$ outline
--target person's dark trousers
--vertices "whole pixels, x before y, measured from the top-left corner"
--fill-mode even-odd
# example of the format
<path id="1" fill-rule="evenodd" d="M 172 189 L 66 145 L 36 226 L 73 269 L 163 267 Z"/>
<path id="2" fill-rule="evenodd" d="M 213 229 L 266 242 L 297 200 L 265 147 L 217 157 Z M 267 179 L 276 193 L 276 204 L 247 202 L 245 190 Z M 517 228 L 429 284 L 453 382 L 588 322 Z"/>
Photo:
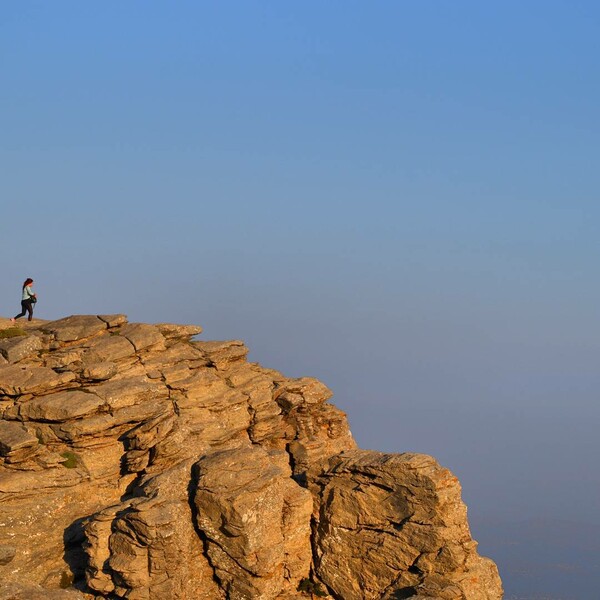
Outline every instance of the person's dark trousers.
<path id="1" fill-rule="evenodd" d="M 25 316 L 26 312 L 28 313 L 28 320 L 31 321 L 32 319 L 33 312 L 33 308 L 31 300 L 22 300 L 21 302 L 22 312 L 14 317 L 16 319 Z"/>

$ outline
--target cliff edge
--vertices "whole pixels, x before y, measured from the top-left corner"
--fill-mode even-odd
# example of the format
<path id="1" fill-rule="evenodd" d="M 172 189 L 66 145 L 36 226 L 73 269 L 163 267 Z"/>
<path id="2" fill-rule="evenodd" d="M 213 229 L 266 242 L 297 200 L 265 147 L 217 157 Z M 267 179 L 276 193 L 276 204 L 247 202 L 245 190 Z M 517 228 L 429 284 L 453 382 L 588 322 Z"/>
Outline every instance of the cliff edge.
<path id="1" fill-rule="evenodd" d="M 329 597 L 344 600 L 383 599 L 499 600 L 503 594 L 495 563 L 478 555 L 469 530 L 458 479 L 429 456 L 416 454 L 385 454 L 356 448 L 344 413 L 328 402 L 332 392 L 313 378 L 291 379 L 246 360 L 247 349 L 241 341 L 194 341 L 201 328 L 183 325 L 129 323 L 124 315 L 78 315 L 52 322 L 0 323 L 0 598 L 15 600 L 74 600 L 88 598 L 127 598 L 133 600 L 276 599 Z"/>

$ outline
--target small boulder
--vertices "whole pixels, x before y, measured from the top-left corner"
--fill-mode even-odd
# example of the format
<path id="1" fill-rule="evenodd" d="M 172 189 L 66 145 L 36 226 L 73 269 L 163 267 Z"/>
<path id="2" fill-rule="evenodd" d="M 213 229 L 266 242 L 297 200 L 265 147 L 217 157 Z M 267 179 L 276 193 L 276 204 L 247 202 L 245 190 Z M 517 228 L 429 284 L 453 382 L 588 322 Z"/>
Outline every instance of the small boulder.
<path id="1" fill-rule="evenodd" d="M 115 375 L 118 371 L 117 365 L 112 362 L 98 362 L 85 365 L 82 372 L 82 376 L 87 379 L 98 381 L 108 380 Z"/>
<path id="2" fill-rule="evenodd" d="M 60 392 L 35 398 L 27 402 L 23 403 L 19 406 L 19 414 L 21 418 L 28 420 L 56 422 L 62 422 L 88 415 L 99 411 L 100 407 L 105 404 L 105 400 L 93 393 L 88 393 L 78 390 Z"/>
<path id="3" fill-rule="evenodd" d="M 13 365 L 0 365 L 0 393 L 12 396 L 29 393 L 43 393 L 54 388 L 58 387 L 75 379 L 77 377 L 72 373 L 68 372 L 62 373 L 57 373 L 50 368 L 44 367 Z"/>
<path id="4" fill-rule="evenodd" d="M 124 314 L 114 314 L 110 315 L 98 315 L 98 318 L 106 323 L 109 328 L 111 328 L 123 325 L 127 323 L 127 316 Z"/>
<path id="5" fill-rule="evenodd" d="M 216 341 L 197 341 L 193 342 L 194 346 L 202 351 L 205 355 L 217 369 L 222 370 L 227 368 L 233 363 L 246 360 L 248 350 L 243 341 L 236 340 L 222 342 Z"/>
<path id="6" fill-rule="evenodd" d="M 8 564 L 13 560 L 16 554 L 16 549 L 14 546 L 6 545 L 0 545 L 0 566 Z"/>
<path id="7" fill-rule="evenodd" d="M 31 356 L 39 351 L 44 347 L 41 339 L 39 336 L 31 335 L 29 336 L 25 336 L 0 340 L 0 352 L 9 363 L 14 363 Z"/>
<path id="8" fill-rule="evenodd" d="M 38 445 L 38 439 L 24 428 L 20 423 L 10 421 L 0 420 L 0 456 L 7 457 L 14 453 L 27 447 Z"/>
<path id="9" fill-rule="evenodd" d="M 107 329 L 107 323 L 96 316 L 90 315 L 75 315 L 55 321 L 43 324 L 42 330 L 53 335 L 54 339 L 59 342 L 71 342 L 91 337 Z"/>
<path id="10" fill-rule="evenodd" d="M 188 339 L 203 332 L 202 327 L 194 325 L 185 325 L 165 323 L 159 323 L 155 325 L 163 336 L 167 339 L 174 339 L 181 338 Z"/>
<path id="11" fill-rule="evenodd" d="M 118 333 L 130 341 L 138 352 L 145 349 L 151 348 L 160 349 L 164 349 L 164 338 L 157 327 L 151 325 L 139 323 L 125 325 Z"/>

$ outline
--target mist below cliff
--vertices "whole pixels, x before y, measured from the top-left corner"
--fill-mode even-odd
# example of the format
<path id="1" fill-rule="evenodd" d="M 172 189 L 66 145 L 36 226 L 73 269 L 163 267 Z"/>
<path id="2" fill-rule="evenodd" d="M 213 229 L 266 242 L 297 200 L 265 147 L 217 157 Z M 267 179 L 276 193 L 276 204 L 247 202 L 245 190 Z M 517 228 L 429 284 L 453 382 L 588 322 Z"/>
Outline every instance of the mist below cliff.
<path id="1" fill-rule="evenodd" d="M 471 527 L 479 541 L 481 551 L 492 553 L 502 572 L 506 600 L 576 600 L 593 597 L 600 586 L 600 527 L 581 521 L 535 519 L 519 522 L 507 522 L 488 520 L 474 517 L 471 511 Z"/>
<path id="2" fill-rule="evenodd" d="M 276 325 L 270 332 L 262 320 L 258 327 L 243 323 L 245 308 L 240 308 L 240 320 L 234 325 L 251 345 L 251 359 L 262 361 L 293 375 L 312 374 L 331 386 L 336 404 L 348 413 L 351 429 L 360 446 L 394 452 L 413 451 L 430 453 L 459 476 L 469 513 L 474 538 L 481 543 L 481 553 L 497 560 L 508 598 L 523 600 L 576 600 L 594 597 L 598 588 L 598 549 L 590 547 L 588 532 L 600 528 L 595 499 L 600 497 L 600 476 L 593 459 L 600 454 L 597 426 L 600 409 L 594 398 L 600 383 L 591 348 L 533 337 L 525 344 L 526 334 L 505 345 L 473 340 L 473 332 L 466 330 L 462 341 L 448 324 L 415 322 L 411 330 L 398 325 L 403 316 L 392 318 L 378 328 L 371 317 L 360 323 L 332 313 L 298 327 L 293 316 L 287 321 L 271 316 Z M 220 330 L 228 327 L 225 320 L 214 324 Z M 552 335 L 566 335 L 564 325 Z"/>

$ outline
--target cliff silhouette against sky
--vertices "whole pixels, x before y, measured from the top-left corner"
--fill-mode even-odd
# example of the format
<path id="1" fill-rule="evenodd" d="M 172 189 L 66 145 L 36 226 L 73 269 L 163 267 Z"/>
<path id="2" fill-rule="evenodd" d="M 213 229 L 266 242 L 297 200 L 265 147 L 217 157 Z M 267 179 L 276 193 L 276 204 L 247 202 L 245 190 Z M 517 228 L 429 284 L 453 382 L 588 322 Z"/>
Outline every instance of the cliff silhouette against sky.
<path id="1" fill-rule="evenodd" d="M 479 556 L 470 534 L 458 479 L 429 456 L 417 454 L 388 454 L 356 448 L 344 413 L 328 402 L 332 391 L 313 378 L 292 379 L 246 360 L 247 349 L 241 341 L 196 341 L 202 328 L 188 325 L 128 323 L 124 315 L 78 315 L 52 322 L 34 321 L 21 329 L 3 322 L 0 339 L 0 598 L 125 598 L 154 600 L 175 599 L 275 599 L 325 596 L 345 600 L 407 598 L 497 600 L 503 595 L 495 563 Z"/>

